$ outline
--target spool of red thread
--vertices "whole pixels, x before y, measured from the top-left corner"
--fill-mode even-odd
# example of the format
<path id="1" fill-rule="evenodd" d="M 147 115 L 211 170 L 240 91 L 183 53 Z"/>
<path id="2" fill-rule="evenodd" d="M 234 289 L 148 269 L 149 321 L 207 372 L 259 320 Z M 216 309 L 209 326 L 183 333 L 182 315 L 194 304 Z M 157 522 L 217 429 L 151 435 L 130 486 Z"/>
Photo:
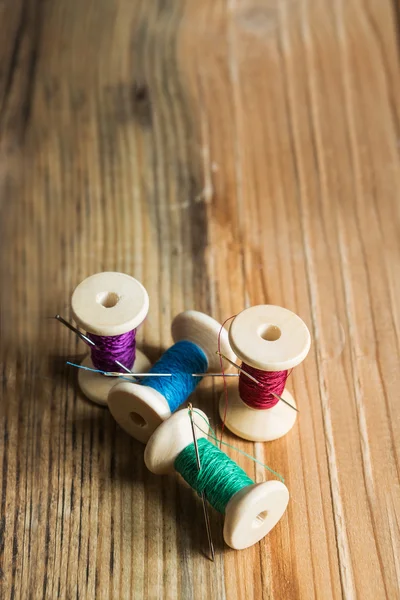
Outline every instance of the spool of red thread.
<path id="1" fill-rule="evenodd" d="M 294 426 L 298 412 L 289 406 L 297 407 L 294 398 L 285 388 L 286 380 L 292 369 L 304 360 L 308 353 L 311 341 L 309 330 L 300 317 L 285 308 L 271 305 L 258 305 L 244 310 L 235 317 L 230 326 L 229 339 L 233 351 L 242 362 L 242 370 L 251 375 L 253 379 L 241 372 L 238 387 L 229 388 L 229 400 L 227 408 L 225 393 L 221 397 L 219 410 L 221 418 L 229 429 L 238 436 L 253 441 L 270 441 L 282 437 Z M 287 402 L 280 401 L 279 396 Z"/>
<path id="2" fill-rule="evenodd" d="M 272 372 L 259 370 L 242 362 L 242 370 L 251 375 L 257 382 L 251 379 L 241 372 L 239 379 L 239 394 L 244 403 L 252 408 L 257 409 L 264 410 L 273 408 L 279 401 L 279 396 L 281 396 L 285 388 L 286 381 L 289 374 L 287 370 Z"/>

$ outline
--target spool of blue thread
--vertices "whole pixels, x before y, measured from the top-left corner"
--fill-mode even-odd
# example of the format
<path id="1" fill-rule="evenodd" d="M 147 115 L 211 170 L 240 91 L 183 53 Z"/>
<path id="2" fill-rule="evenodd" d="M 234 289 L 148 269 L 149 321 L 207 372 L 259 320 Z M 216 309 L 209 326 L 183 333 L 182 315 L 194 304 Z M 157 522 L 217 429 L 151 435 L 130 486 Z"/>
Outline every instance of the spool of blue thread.
<path id="1" fill-rule="evenodd" d="M 171 377 L 146 377 L 141 383 L 121 382 L 113 387 L 108 397 L 108 406 L 113 416 L 122 428 L 139 441 L 146 443 L 156 428 L 184 403 L 200 382 L 202 377 L 193 377 L 192 373 L 220 372 L 220 360 L 216 352 L 218 348 L 218 335 L 222 326 L 215 320 L 204 313 L 191 310 L 179 314 L 174 320 L 171 327 L 172 336 L 175 344 L 164 353 L 149 372 L 171 374 Z M 230 346 L 227 332 L 224 328 L 221 333 L 221 352 L 231 360 L 236 360 Z M 226 363 L 225 368 L 230 367 Z"/>
<path id="2" fill-rule="evenodd" d="M 202 378 L 192 376 L 192 373 L 205 373 L 208 368 L 208 362 L 207 357 L 202 349 L 191 341 L 185 340 L 181 340 L 168 349 L 149 371 L 149 374 L 153 373 L 162 374 L 171 374 L 171 377 L 149 377 L 140 383 L 152 389 L 164 396 L 169 406 L 170 411 L 173 412 L 186 400 L 195 389 Z"/>

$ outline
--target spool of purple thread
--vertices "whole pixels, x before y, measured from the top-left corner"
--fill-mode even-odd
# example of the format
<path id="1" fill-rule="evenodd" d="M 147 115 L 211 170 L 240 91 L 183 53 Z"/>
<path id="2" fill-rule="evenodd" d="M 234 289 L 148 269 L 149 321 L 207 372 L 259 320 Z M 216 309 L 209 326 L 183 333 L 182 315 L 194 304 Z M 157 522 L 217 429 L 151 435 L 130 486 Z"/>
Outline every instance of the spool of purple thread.
<path id="1" fill-rule="evenodd" d="M 151 365 L 149 360 L 136 346 L 136 330 L 146 317 L 149 306 L 149 298 L 146 290 L 140 282 L 127 274 L 115 272 L 104 272 L 90 276 L 79 284 L 73 293 L 71 303 L 74 318 L 78 325 L 87 332 L 87 336 L 96 344 L 91 347 L 91 353 L 83 359 L 82 366 L 105 371 L 123 372 L 127 369 L 137 373 L 147 372 Z M 117 379 L 89 371 L 79 369 L 78 380 L 82 392 L 91 400 L 101 405 L 106 405 L 109 391 L 116 384 Z"/>
<path id="2" fill-rule="evenodd" d="M 87 336 L 96 344 L 91 349 L 91 357 L 94 367 L 99 370 L 107 372 L 111 371 L 124 372 L 124 369 L 119 365 L 122 365 L 131 371 L 135 361 L 136 351 L 136 328 L 131 331 L 115 336 L 101 336 L 87 332 Z"/>

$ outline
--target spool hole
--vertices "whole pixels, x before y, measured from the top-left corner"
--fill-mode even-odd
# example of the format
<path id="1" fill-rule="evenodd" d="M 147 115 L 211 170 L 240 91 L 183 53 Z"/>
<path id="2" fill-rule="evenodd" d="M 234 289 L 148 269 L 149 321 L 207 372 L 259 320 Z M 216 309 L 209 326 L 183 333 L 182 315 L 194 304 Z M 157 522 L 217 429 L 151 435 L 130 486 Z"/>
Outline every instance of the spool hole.
<path id="1" fill-rule="evenodd" d="M 129 415 L 132 421 L 137 427 L 144 428 L 147 424 L 146 420 L 139 414 L 135 412 L 131 412 Z"/>
<path id="2" fill-rule="evenodd" d="M 278 340 L 281 336 L 281 331 L 279 327 L 275 325 L 265 324 L 267 325 L 263 325 L 259 328 L 258 333 L 262 339 L 266 340 L 267 341 L 274 341 Z"/>
<path id="3" fill-rule="evenodd" d="M 116 306 L 120 299 L 120 297 L 117 293 L 113 292 L 101 292 L 97 294 L 96 298 L 96 302 L 106 308 L 111 308 L 115 306 Z"/>
<path id="4" fill-rule="evenodd" d="M 261 512 L 256 516 L 256 517 L 253 522 L 253 528 L 257 528 L 261 526 L 264 522 L 267 517 L 268 513 L 268 511 L 266 510 Z"/>

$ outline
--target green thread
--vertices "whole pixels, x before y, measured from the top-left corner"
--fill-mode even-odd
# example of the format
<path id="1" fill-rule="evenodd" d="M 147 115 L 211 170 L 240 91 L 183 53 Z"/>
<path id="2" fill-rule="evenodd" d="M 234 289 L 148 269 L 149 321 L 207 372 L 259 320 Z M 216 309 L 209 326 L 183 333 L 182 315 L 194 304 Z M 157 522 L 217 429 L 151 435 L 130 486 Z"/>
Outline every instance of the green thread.
<path id="1" fill-rule="evenodd" d="M 267 465 L 263 463 L 251 455 L 227 443 L 222 441 L 217 438 L 216 434 L 208 422 L 201 413 L 194 409 L 193 412 L 200 416 L 207 425 L 212 434 L 213 435 L 209 435 L 206 431 L 205 433 L 195 422 L 195 425 L 201 432 L 209 437 L 216 442 L 222 444 L 235 451 L 245 456 L 253 461 L 263 467 L 277 477 L 284 483 L 286 483 L 282 475 L 275 471 Z"/>
<path id="2" fill-rule="evenodd" d="M 197 442 L 201 465 L 201 471 L 198 470 L 194 443 L 186 447 L 178 456 L 175 461 L 175 468 L 192 488 L 196 490 L 200 496 L 204 490 L 205 496 L 209 503 L 219 512 L 224 514 L 226 506 L 233 495 L 243 488 L 254 483 L 252 479 L 233 461 L 224 453 L 205 438 L 200 438 Z"/>

